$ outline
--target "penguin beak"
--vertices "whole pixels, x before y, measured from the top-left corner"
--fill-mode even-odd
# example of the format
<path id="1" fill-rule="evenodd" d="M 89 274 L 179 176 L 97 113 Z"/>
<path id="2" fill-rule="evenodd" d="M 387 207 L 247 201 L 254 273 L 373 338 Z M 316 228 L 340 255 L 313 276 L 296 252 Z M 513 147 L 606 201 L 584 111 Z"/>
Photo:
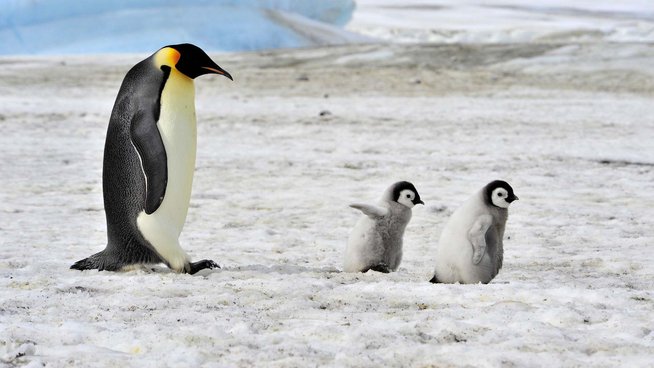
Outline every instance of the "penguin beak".
<path id="1" fill-rule="evenodd" d="M 512 203 L 514 201 L 519 200 L 519 198 L 517 196 L 513 195 L 509 197 L 508 196 L 507 201 L 508 203 Z"/>
<path id="2" fill-rule="evenodd" d="M 214 65 L 209 67 L 205 66 L 201 68 L 204 69 L 211 73 L 222 75 L 228 78 L 233 81 L 233 79 L 231 75 L 228 72 L 221 68 L 217 65 Z"/>
<path id="3" fill-rule="evenodd" d="M 416 204 L 420 204 L 424 205 L 424 202 L 420 199 L 415 200 L 413 203 Z"/>

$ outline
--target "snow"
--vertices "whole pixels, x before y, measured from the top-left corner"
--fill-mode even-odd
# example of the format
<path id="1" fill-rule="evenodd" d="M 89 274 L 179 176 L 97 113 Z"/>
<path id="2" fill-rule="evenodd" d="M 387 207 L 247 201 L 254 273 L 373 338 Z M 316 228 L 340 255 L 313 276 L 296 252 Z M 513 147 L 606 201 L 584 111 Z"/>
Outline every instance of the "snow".
<path id="1" fill-rule="evenodd" d="M 206 50 L 240 51 L 288 47 L 301 47 L 356 42 L 368 39 L 345 31 L 341 27 L 348 22 L 354 9 L 354 2 L 350 0 L 333 0 L 321 2 L 302 0 L 254 0 L 240 1 L 228 0 L 214 1 L 202 0 L 186 1 L 182 7 L 177 2 L 166 0 L 131 1 L 127 0 L 106 2 L 98 1 L 83 2 L 71 0 L 10 0 L 0 8 L 0 54 L 65 54 L 147 52 L 165 45 L 186 42 L 194 43 Z"/>
<path id="2" fill-rule="evenodd" d="M 396 0 L 357 0 L 357 10 L 346 29 L 381 39 L 397 42 L 482 43 L 542 42 L 654 42 L 654 3 L 649 0 L 630 0 L 617 2 L 584 0 L 548 0 L 535 3 L 522 0 L 413 0 L 409 2 L 400 2 Z"/>
<path id="3" fill-rule="evenodd" d="M 244 366 L 480 366 L 612 366 L 649 367 L 654 359 L 654 261 L 652 223 L 654 168 L 654 71 L 652 42 L 608 42 L 600 38 L 596 42 L 468 43 L 443 44 L 387 43 L 241 53 L 212 53 L 212 57 L 236 79 L 204 77 L 197 79 L 198 153 L 191 206 L 180 243 L 194 260 L 211 258 L 224 268 L 192 276 L 175 274 L 161 266 L 118 273 L 68 270 L 71 263 L 102 249 L 106 241 L 101 182 L 103 139 L 115 95 L 126 71 L 147 54 L 64 56 L 3 56 L 0 63 L 0 366 L 59 367 L 116 366 L 160 367 L 165 366 L 237 367 Z M 506 179 L 521 199 L 511 206 L 506 235 L 504 268 L 489 285 L 431 285 L 435 248 L 446 218 L 470 195 L 492 179 Z M 360 213 L 348 207 L 351 202 L 374 202 L 387 186 L 397 180 L 413 181 L 427 205 L 415 207 L 405 234 L 404 258 L 397 273 L 340 273 L 346 240 Z M 622 8 L 596 5 L 609 12 L 636 12 L 640 4 L 628 1 Z"/>

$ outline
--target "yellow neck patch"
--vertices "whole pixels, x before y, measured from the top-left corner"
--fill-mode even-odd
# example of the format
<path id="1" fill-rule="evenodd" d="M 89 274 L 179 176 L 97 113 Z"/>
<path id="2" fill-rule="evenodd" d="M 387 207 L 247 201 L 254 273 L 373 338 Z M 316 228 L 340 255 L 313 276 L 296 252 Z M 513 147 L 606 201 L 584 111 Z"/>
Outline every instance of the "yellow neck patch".
<path id="1" fill-rule="evenodd" d="M 164 65 L 171 66 L 169 67 L 174 68 L 182 55 L 176 50 L 170 47 L 165 47 L 156 52 L 154 60 L 156 65 L 158 68 Z"/>

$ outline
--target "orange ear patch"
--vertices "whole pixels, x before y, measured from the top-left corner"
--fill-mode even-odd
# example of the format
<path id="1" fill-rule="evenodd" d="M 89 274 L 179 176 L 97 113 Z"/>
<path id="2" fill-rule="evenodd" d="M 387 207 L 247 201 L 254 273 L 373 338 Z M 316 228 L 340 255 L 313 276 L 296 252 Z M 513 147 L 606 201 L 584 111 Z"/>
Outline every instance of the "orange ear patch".
<path id="1" fill-rule="evenodd" d="M 165 65 L 169 66 L 174 67 L 180 59 L 181 55 L 178 51 L 170 47 L 164 47 L 158 51 L 155 55 L 155 61 L 158 67 Z"/>

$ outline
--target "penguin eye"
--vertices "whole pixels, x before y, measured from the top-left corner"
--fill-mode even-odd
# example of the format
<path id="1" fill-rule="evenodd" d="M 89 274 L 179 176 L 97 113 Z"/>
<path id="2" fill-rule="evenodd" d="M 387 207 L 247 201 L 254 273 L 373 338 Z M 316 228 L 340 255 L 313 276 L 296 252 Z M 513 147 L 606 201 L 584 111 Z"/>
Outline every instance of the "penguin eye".
<path id="1" fill-rule="evenodd" d="M 503 193 L 498 193 L 498 197 L 503 197 Z"/>

